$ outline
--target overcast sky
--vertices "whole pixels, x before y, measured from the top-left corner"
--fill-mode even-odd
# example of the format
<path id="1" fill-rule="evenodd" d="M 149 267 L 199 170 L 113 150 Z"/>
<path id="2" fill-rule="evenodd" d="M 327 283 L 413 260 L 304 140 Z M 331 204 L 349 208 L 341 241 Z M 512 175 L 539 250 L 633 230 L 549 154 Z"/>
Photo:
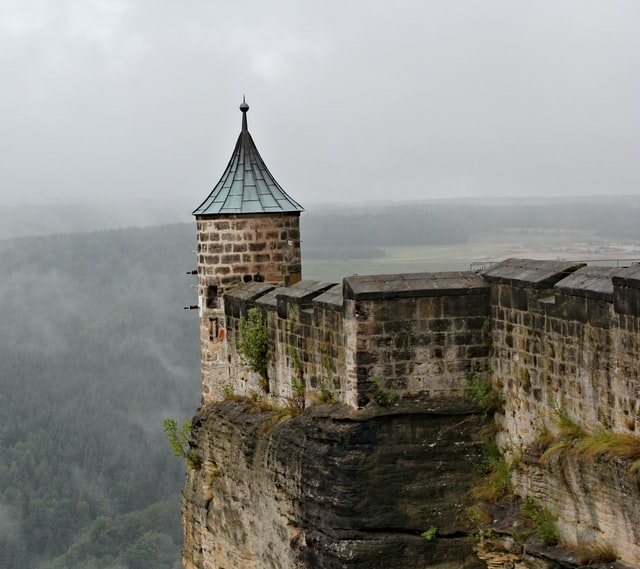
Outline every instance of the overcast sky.
<path id="1" fill-rule="evenodd" d="M 189 212 L 205 198 L 224 170 L 240 130 L 242 95 L 247 94 L 249 130 L 272 173 L 288 193 L 301 203 L 480 196 L 640 194 L 640 0 L 388 0 L 228 0 L 0 0 L 0 153 L 0 190 L 6 202 L 90 199 L 178 199 Z"/>

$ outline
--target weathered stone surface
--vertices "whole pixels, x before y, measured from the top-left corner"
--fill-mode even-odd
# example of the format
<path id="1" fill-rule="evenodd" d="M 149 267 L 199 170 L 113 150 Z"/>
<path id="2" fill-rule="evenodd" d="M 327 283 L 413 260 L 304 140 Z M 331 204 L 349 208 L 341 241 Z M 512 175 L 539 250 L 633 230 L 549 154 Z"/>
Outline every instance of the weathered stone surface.
<path id="1" fill-rule="evenodd" d="M 471 272 L 443 272 L 439 273 L 414 273 L 406 274 L 354 276 L 345 278 L 343 282 L 343 293 L 345 298 L 361 300 L 434 296 L 443 296 L 483 294 L 487 288 L 487 284 L 478 274 Z"/>
<path id="2" fill-rule="evenodd" d="M 624 561 L 635 567 L 640 566 L 640 482 L 637 476 L 629 473 L 629 462 L 623 461 L 588 460 L 573 453 L 558 453 L 542 465 L 535 454 L 526 454 L 515 473 L 515 481 L 518 488 L 523 494 L 533 497 L 557 516 L 563 543 L 575 548 L 581 545 L 595 544 L 609 547 Z"/>
<path id="3" fill-rule="evenodd" d="M 232 288 L 241 283 L 249 283 L 247 298 L 242 298 L 232 307 L 238 317 L 246 309 L 248 300 L 253 298 L 263 282 L 277 286 L 293 284 L 301 279 L 301 258 L 299 232 L 299 212 L 274 213 L 232 214 L 209 216 L 197 216 L 198 290 L 200 313 L 200 335 L 202 378 L 202 401 L 220 400 L 225 379 L 231 374 L 228 364 L 228 345 L 224 341 L 227 330 L 222 297 Z"/>
<path id="4" fill-rule="evenodd" d="M 185 566 L 189 569 L 249 568 L 396 569 L 453 569 L 485 567 L 473 554 L 466 509 L 480 454 L 474 436 L 482 420 L 462 401 L 431 400 L 405 403 L 392 409 L 372 408 L 356 411 L 343 406 L 315 406 L 296 418 L 274 425 L 269 413 L 256 412 L 254 404 L 229 401 L 206 405 L 194 419 L 193 444 L 204 460 L 203 468 L 189 471 L 183 495 L 183 516 L 185 523 Z M 438 528 L 436 539 L 428 541 L 419 534 L 432 527 Z"/>
<path id="5" fill-rule="evenodd" d="M 585 263 L 579 263 L 568 261 L 544 261 L 528 259 L 511 258 L 491 267 L 483 273 L 484 278 L 491 283 L 510 284 L 521 284 L 534 288 L 547 288 L 552 286 L 557 282 L 585 265 Z"/>

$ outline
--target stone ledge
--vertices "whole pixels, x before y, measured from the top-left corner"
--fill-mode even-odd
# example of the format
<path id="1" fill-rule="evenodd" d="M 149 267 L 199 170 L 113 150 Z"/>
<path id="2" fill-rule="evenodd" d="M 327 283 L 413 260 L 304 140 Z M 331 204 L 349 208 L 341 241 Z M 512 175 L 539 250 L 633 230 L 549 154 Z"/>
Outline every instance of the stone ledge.
<path id="1" fill-rule="evenodd" d="M 640 288 L 640 265 L 633 265 L 633 266 L 620 269 L 613 278 L 613 285 L 621 287 L 636 288 Z"/>
<path id="2" fill-rule="evenodd" d="M 510 258 L 490 268 L 482 274 L 485 279 L 492 283 L 507 284 L 519 284 L 537 288 L 549 288 L 578 269 L 586 266 L 585 263 L 566 261 L 552 261 Z"/>
<path id="3" fill-rule="evenodd" d="M 324 281 L 319 281 L 303 279 L 294 285 L 290 287 L 282 289 L 277 295 L 277 301 L 291 301 L 300 304 L 308 303 L 314 298 L 331 287 L 335 286 L 335 283 L 331 283 Z"/>
<path id="4" fill-rule="evenodd" d="M 314 304 L 325 308 L 342 310 L 344 301 L 343 296 L 342 284 L 336 284 L 316 297 L 313 301 Z"/>
<path id="5" fill-rule="evenodd" d="M 489 294 L 489 285 L 476 273 L 470 272 L 452 272 L 373 275 L 347 277 L 343 281 L 343 295 L 345 299 L 362 300 L 440 296 L 446 296 L 480 294 Z"/>
<path id="6" fill-rule="evenodd" d="M 597 266 L 598 267 L 583 267 L 561 280 L 554 286 L 554 290 L 569 296 L 577 296 L 602 300 L 611 302 L 613 298 L 613 293 L 614 289 L 612 279 L 621 270 L 617 268 L 613 268 Z"/>

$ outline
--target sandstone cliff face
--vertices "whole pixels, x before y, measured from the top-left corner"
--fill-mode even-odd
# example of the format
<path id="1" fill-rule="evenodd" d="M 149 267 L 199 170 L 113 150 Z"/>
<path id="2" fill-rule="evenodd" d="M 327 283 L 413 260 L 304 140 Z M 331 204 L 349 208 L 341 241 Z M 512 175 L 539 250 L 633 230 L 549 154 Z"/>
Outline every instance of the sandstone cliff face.
<path id="1" fill-rule="evenodd" d="M 313 406 L 297 417 L 274 425 L 271 413 L 257 411 L 254 404 L 229 401 L 206 404 L 194 419 L 193 444 L 204 461 L 201 469 L 189 471 L 183 494 L 183 518 L 185 530 L 184 558 L 186 569 L 269 569 L 320 568 L 325 569 L 422 568 L 455 569 L 485 567 L 473 553 L 473 542 L 466 536 L 470 529 L 465 510 L 469 504 L 468 489 L 476 479 L 481 453 L 475 436 L 483 420 L 462 400 L 432 400 L 420 402 L 404 401 L 389 410 L 375 406 L 358 411 L 341 406 Z M 420 537 L 420 533 L 435 526 L 438 536 L 431 541 Z"/>
<path id="2" fill-rule="evenodd" d="M 515 486 L 527 496 L 532 496 L 558 516 L 558 523 L 564 545 L 572 548 L 593 547 L 609 548 L 630 567 L 640 567 L 640 483 L 636 474 L 629 474 L 629 463 L 625 461 L 586 460 L 572 453 L 558 453 L 543 465 L 535 453 L 526 453 L 514 474 Z"/>

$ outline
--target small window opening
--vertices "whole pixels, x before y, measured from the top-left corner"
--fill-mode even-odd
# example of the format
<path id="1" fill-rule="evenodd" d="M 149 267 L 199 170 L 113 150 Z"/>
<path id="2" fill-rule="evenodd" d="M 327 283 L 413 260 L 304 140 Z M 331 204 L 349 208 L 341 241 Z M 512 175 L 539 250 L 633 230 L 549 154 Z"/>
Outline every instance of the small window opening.
<path id="1" fill-rule="evenodd" d="M 219 334 L 219 325 L 218 318 L 210 318 L 209 321 L 209 333 L 210 341 L 213 341 L 217 339 Z"/>

